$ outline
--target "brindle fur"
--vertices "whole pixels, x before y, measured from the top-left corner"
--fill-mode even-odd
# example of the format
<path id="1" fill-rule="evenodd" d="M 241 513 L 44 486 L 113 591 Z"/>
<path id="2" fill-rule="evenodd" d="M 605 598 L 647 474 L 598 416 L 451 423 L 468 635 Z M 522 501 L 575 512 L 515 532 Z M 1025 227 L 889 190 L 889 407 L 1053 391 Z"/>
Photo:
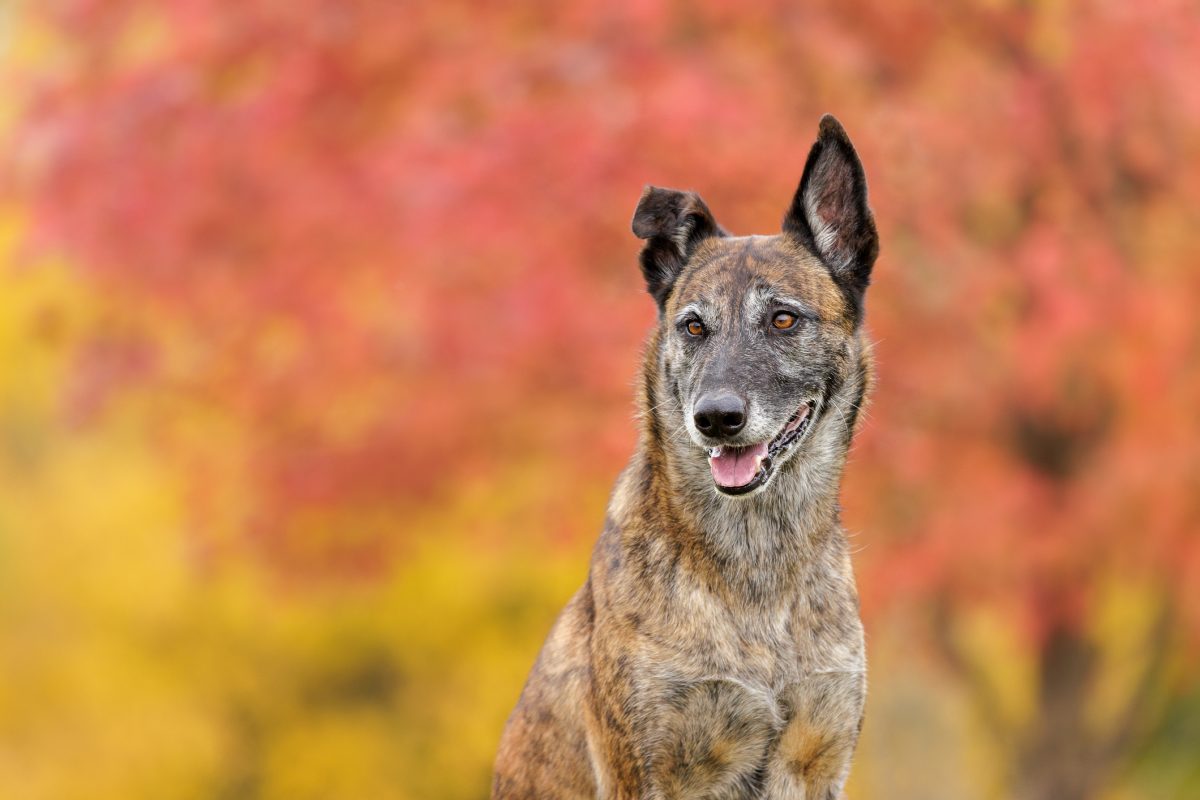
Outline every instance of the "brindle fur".
<path id="1" fill-rule="evenodd" d="M 871 347 L 861 331 L 862 298 L 878 248 L 861 166 L 840 124 L 826 116 L 780 236 L 729 237 L 696 194 L 648 187 L 634 216 L 634 232 L 648 241 L 641 259 L 649 290 L 659 303 L 659 324 L 647 343 L 639 396 L 642 426 L 638 449 L 618 481 L 587 580 L 561 613 L 542 650 L 501 741 L 492 790 L 493 798 L 800 798 L 830 800 L 840 797 L 860 728 L 866 687 L 864 642 L 846 537 L 839 524 L 837 496 L 846 454 L 872 375 Z M 813 396 L 820 409 L 803 437 L 760 490 L 735 498 L 716 492 L 704 447 L 709 445 L 689 422 L 696 395 L 713 386 L 731 386 L 749 398 L 749 418 L 739 442 L 763 441 L 781 430 L 802 399 Z M 782 336 L 765 322 L 782 297 L 805 315 L 795 332 Z M 710 332 L 700 341 L 687 336 L 680 313 L 699 313 Z"/>

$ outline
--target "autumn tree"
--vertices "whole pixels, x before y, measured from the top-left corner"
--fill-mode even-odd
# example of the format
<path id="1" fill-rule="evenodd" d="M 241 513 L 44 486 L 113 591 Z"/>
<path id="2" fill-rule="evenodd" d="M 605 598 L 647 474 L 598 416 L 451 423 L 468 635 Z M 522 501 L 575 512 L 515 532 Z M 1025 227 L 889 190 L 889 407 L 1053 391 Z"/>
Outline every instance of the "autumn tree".
<path id="1" fill-rule="evenodd" d="M 532 457 L 552 462 L 565 488 L 608 481 L 633 442 L 628 395 L 640 339 L 654 312 L 640 290 L 627 220 L 643 183 L 696 187 L 733 231 L 774 231 L 822 112 L 834 111 L 850 130 L 866 164 L 884 248 L 867 314 L 880 359 L 880 385 L 848 479 L 846 520 L 867 546 L 860 558 L 868 613 L 897 598 L 927 612 L 929 644 L 970 688 L 984 722 L 1008 757 L 1015 794 L 1033 800 L 1095 797 L 1158 711 L 1172 660 L 1195 638 L 1200 580 L 1200 384 L 1194 368 L 1200 346 L 1191 306 L 1200 298 L 1195 209 L 1200 206 L 1200 17 L 1187 4 L 958 4 L 762 3 L 500 4 L 166 0 L 58 0 L 26 9 L 55 55 L 14 70 L 22 108 L 8 136 L 12 198 L 28 209 L 31 245 L 73 262 L 105 300 L 66 396 L 66 412 L 86 423 L 116 394 L 151 385 L 172 402 L 146 411 L 163 447 L 193 474 L 198 537 L 238 497 L 236 527 L 263 561 L 291 573 L 377 569 L 404 552 L 404 511 L 455 490 L 457 479 Z M 1034 669 L 1033 712 L 1007 708 L 964 628 L 981 609 L 1006 621 Z M 1110 713 L 1094 714 L 1094 693 L 1113 660 L 1096 628 L 1117 587 L 1135 592 L 1147 611 L 1121 622 L 1140 654 Z M 188 430 L 177 404 L 219 419 L 229 435 L 216 444 Z"/>

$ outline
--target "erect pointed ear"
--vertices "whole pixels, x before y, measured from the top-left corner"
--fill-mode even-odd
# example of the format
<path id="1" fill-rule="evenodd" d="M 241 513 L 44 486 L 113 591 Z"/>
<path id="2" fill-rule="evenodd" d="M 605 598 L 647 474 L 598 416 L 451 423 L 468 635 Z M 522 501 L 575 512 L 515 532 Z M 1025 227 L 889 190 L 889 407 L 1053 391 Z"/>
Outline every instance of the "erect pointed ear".
<path id="1" fill-rule="evenodd" d="M 833 116 L 826 114 L 820 121 L 818 137 L 810 152 L 799 187 L 783 222 L 783 231 L 796 237 L 825 263 L 833 276 L 858 310 L 879 250 L 878 237 L 872 214 L 868 206 L 866 181 L 863 167 L 843 127 Z"/>
<path id="2" fill-rule="evenodd" d="M 643 192 L 632 219 L 632 231 L 639 238 L 648 240 L 639 257 L 648 290 L 657 303 L 661 312 L 674 283 L 699 243 L 708 238 L 725 236 L 726 232 L 718 225 L 704 201 L 694 192 L 647 186 Z"/>

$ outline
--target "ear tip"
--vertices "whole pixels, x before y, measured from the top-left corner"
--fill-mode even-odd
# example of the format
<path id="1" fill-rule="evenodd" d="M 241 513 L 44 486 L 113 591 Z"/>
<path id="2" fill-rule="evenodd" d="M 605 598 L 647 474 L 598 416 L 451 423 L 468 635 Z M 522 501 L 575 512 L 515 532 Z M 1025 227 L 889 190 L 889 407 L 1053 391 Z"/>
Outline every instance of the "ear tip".
<path id="1" fill-rule="evenodd" d="M 820 118 L 818 138 L 822 140 L 831 140 L 848 141 L 849 138 L 844 128 L 838 120 L 832 114 L 826 113 Z"/>
<path id="2" fill-rule="evenodd" d="M 648 203 L 660 203 L 670 201 L 685 194 L 685 192 L 679 190 L 646 183 L 643 188 L 638 203 L 639 207 Z"/>
<path id="3" fill-rule="evenodd" d="M 694 193 L 646 184 L 638 201 L 631 223 L 633 233 L 640 239 L 648 239 L 661 233 L 664 225 L 672 223 L 690 205 L 689 199 Z"/>
<path id="4" fill-rule="evenodd" d="M 663 189 L 647 183 L 643 189 L 635 209 L 631 224 L 632 231 L 638 239 L 647 239 L 653 236 L 657 229 L 654 212 L 652 208 L 654 198 L 662 193 Z"/>

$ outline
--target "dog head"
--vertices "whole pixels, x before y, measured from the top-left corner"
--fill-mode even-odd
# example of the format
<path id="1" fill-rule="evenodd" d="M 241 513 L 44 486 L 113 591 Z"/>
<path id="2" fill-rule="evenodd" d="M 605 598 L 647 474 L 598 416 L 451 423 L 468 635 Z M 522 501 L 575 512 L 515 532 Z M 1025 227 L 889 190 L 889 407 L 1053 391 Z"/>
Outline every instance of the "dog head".
<path id="1" fill-rule="evenodd" d="M 808 157 L 800 184 L 778 235 L 733 237 L 721 228 L 701 198 L 693 192 L 647 187 L 632 218 L 633 233 L 646 241 L 640 260 L 647 287 L 660 309 L 653 412 L 662 415 L 673 447 L 693 466 L 706 466 L 713 486 L 724 495 L 749 495 L 766 490 L 775 476 L 789 471 L 817 447 L 818 434 L 824 430 L 822 451 L 834 442 L 844 455 L 868 378 L 869 353 L 860 331 L 864 295 L 878 251 L 878 238 L 870 209 L 863 167 L 843 127 L 828 114 L 821 120 L 818 138 Z"/>

